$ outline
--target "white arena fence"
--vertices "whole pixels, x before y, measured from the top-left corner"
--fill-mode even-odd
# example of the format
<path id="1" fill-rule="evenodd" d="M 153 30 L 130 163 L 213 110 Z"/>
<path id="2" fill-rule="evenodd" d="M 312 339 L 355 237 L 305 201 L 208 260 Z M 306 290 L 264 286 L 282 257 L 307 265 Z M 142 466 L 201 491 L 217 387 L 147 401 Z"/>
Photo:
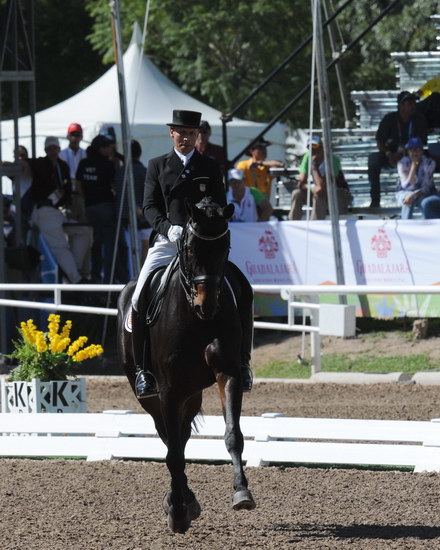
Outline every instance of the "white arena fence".
<path id="1" fill-rule="evenodd" d="M 327 304 L 319 304 L 319 295 L 335 295 L 339 296 L 356 295 L 427 295 L 440 294 L 440 286 L 429 285 L 419 286 L 406 285 L 392 286 L 345 285 L 252 285 L 254 292 L 262 292 L 279 293 L 283 299 L 288 301 L 288 318 L 286 323 L 254 321 L 255 328 L 301 332 L 311 333 L 311 373 L 315 374 L 320 371 L 321 350 L 320 345 L 320 334 L 348 337 L 355 335 L 355 317 L 354 306 Z M 53 291 L 53 303 L 14 299 L 0 298 L 0 306 L 27 308 L 54 311 L 77 312 L 87 314 L 95 314 L 109 316 L 117 316 L 117 308 L 109 308 L 64 304 L 62 298 L 62 292 L 120 292 L 124 286 L 119 284 L 108 285 L 82 284 L 24 284 L 0 283 L 0 297 L 2 291 Z M 303 309 L 305 315 L 310 316 L 310 325 L 305 324 L 299 325 L 295 323 L 295 313 L 296 309 Z M 304 297 L 303 301 L 296 301 L 295 297 Z"/>
<path id="2" fill-rule="evenodd" d="M 242 416 L 240 424 L 245 440 L 243 459 L 249 467 L 283 464 L 328 465 L 403 468 L 412 469 L 416 472 L 427 471 L 440 472 L 440 418 L 429 421 L 402 421 L 282 417 L 277 413 L 267 413 L 259 417 Z M 166 447 L 157 436 L 152 418 L 146 414 L 135 414 L 131 411 L 119 411 L 113 410 L 102 413 L 38 414 L 0 413 L 0 457 L 45 457 L 82 458 L 88 460 L 132 459 L 163 460 L 166 455 Z M 205 462 L 218 461 L 231 462 L 223 438 L 225 428 L 223 416 L 205 416 L 187 444 L 186 459 Z"/>
<path id="3" fill-rule="evenodd" d="M 410 468 L 416 471 L 440 471 L 440 418 L 429 421 L 406 421 L 300 418 L 286 418 L 276 414 L 267 413 L 261 417 L 241 417 L 241 427 L 246 440 L 243 458 L 247 466 L 262 466 L 272 464 L 348 465 Z M 152 418 L 145 414 L 128 414 L 132 411 L 106 411 L 106 414 L 32 414 L 0 413 L 0 457 L 77 457 L 89 460 L 130 459 L 134 458 L 160 460 L 165 458 L 166 448 L 157 436 Z M 279 291 L 284 299 L 289 300 L 289 311 L 296 307 L 304 307 L 311 317 L 311 326 L 295 325 L 290 312 L 287 324 L 254 322 L 256 327 L 298 331 L 310 330 L 319 351 L 320 324 L 318 315 L 323 305 L 317 304 L 319 295 L 326 294 L 340 295 L 357 294 L 438 294 L 440 287 L 426 286 L 395 287 L 353 286 L 286 286 L 278 287 L 259 285 L 254 287 L 254 291 Z M 42 285 L 0 284 L 0 291 L 15 290 L 28 290 L 54 291 L 54 303 L 0 299 L 0 306 L 21 307 L 59 311 L 67 311 L 116 316 L 116 309 L 62 304 L 62 291 L 100 292 L 119 292 L 123 285 Z M 206 416 L 199 429 L 188 442 L 186 455 L 189 460 L 231 462 L 223 440 L 224 422 L 222 417 Z M 304 296 L 307 302 L 295 302 L 295 296 Z"/>

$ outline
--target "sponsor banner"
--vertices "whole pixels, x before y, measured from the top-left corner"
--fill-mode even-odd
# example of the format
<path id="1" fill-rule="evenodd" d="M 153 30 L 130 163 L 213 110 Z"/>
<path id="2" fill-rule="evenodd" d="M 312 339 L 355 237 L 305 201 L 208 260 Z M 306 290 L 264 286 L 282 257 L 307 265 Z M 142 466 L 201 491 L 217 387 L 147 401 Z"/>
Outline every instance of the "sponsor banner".
<path id="1" fill-rule="evenodd" d="M 345 283 L 352 285 L 429 285 L 440 284 L 440 262 L 438 258 L 438 250 L 440 246 L 440 220 L 341 220 L 340 225 L 341 244 Z M 292 221 L 257 223 L 231 223 L 231 250 L 230 259 L 237 264 L 252 284 L 281 285 L 285 284 L 302 285 L 336 284 L 336 275 L 331 221 Z M 390 302 L 388 298 L 381 297 L 382 307 L 375 305 L 375 297 L 369 297 L 367 306 L 363 304 L 361 314 L 388 316 L 420 314 L 420 303 L 429 304 L 438 303 L 434 297 L 420 297 L 405 301 L 404 296 L 397 296 Z M 424 314 L 429 314 L 429 307 L 423 307 Z"/>

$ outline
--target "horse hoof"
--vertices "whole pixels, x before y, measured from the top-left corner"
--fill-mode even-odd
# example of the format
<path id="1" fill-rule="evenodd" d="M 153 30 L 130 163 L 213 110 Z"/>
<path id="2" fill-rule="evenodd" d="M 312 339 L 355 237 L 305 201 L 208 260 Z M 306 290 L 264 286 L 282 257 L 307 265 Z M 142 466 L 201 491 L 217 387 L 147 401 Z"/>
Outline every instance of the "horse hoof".
<path id="1" fill-rule="evenodd" d="M 189 517 L 191 521 L 196 519 L 200 516 L 201 512 L 201 507 L 199 503 L 195 497 L 194 498 L 191 502 L 187 503 L 187 509 Z"/>
<path id="2" fill-rule="evenodd" d="M 190 521 L 197 519 L 201 514 L 201 507 L 195 496 L 192 501 L 186 503 L 187 511 Z M 170 511 L 171 505 L 170 501 L 171 491 L 170 491 L 165 494 L 163 501 L 163 508 L 166 515 L 168 515 Z"/>
<path id="3" fill-rule="evenodd" d="M 184 518 L 178 519 L 173 517 L 173 507 L 170 507 L 170 511 L 168 515 L 168 526 L 170 530 L 174 533 L 184 534 L 189 529 L 191 522 L 188 512 L 186 514 Z"/>
<path id="4" fill-rule="evenodd" d="M 253 510 L 256 506 L 255 502 L 250 491 L 246 489 L 244 490 L 236 492 L 233 497 L 233 506 L 232 506 L 234 510 Z"/>

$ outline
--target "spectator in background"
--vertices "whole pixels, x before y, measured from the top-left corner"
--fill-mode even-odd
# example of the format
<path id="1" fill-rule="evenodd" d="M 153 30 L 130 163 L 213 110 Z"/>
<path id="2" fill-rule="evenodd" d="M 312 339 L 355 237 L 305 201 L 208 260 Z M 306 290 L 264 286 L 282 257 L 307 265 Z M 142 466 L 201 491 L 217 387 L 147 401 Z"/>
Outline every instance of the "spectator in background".
<path id="1" fill-rule="evenodd" d="M 380 173 L 383 168 L 395 168 L 398 162 L 402 157 L 404 153 L 404 146 L 411 137 L 419 137 L 424 145 L 427 141 L 427 124 L 424 114 L 417 113 L 416 102 L 417 97 L 408 91 L 401 91 L 397 97 L 397 111 L 386 114 L 380 122 L 376 135 L 376 140 L 379 151 L 370 154 L 368 158 L 368 175 L 370 184 L 371 208 L 380 207 L 380 198 L 381 194 L 380 185 Z"/>
<path id="2" fill-rule="evenodd" d="M 18 161 L 20 168 L 20 179 L 19 177 L 21 203 L 22 225 L 25 232 L 28 229 L 33 207 L 33 203 L 31 191 L 32 179 L 32 173 L 31 168 L 27 160 L 29 158 L 27 149 L 22 145 L 18 145 Z M 13 163 L 9 161 L 5 161 L 1 164 L 5 166 L 11 166 Z M 15 180 L 14 176 L 10 176 L 13 183 Z"/>
<path id="3" fill-rule="evenodd" d="M 54 255 L 56 260 L 70 283 L 89 282 L 82 278 L 80 272 L 90 243 L 89 229 L 77 223 L 66 215 L 70 200 L 71 192 L 71 183 L 69 169 L 66 163 L 58 157 L 60 151 L 60 147 L 58 138 L 51 136 L 45 139 L 45 148 L 46 156 L 35 159 L 28 159 L 33 175 L 31 190 L 32 198 L 35 205 L 33 209 L 31 220 L 37 226 Z"/>
<path id="4" fill-rule="evenodd" d="M 92 141 L 90 146 L 87 150 L 87 158 L 80 161 L 76 176 L 78 187 L 84 198 L 85 210 L 87 220 L 93 229 L 93 241 L 91 253 L 91 275 L 93 284 L 103 282 L 107 284 L 111 282 L 111 274 L 115 243 L 115 237 L 116 225 L 115 198 L 113 190 L 115 172 L 113 163 L 108 159 L 111 152 L 111 142 L 102 135 L 98 135 Z"/>
<path id="5" fill-rule="evenodd" d="M 325 219 L 328 212 L 328 196 L 326 182 L 326 175 L 323 145 L 320 136 L 312 136 L 309 144 L 312 152 L 308 151 L 303 157 L 299 170 L 299 176 L 297 182 L 297 189 L 293 191 L 292 196 L 291 210 L 288 215 L 288 220 L 300 220 L 302 217 L 302 209 L 303 205 L 307 204 L 307 195 L 309 168 L 309 163 L 311 159 L 310 173 L 313 183 L 310 193 L 312 198 L 312 212 L 310 220 L 320 220 Z M 333 154 L 333 166 L 334 170 L 339 213 L 345 213 L 352 200 L 352 196 L 342 171 L 339 158 Z"/>
<path id="6" fill-rule="evenodd" d="M 423 143 L 419 137 L 410 138 L 406 146 L 407 153 L 397 164 L 400 188 L 397 194 L 397 200 L 402 206 L 401 219 L 411 219 L 415 208 L 419 207 L 425 219 L 440 218 L 440 197 L 437 192 L 433 179 L 433 175 L 435 168 L 435 161 L 424 154 Z"/>
<path id="7" fill-rule="evenodd" d="M 82 223 L 86 220 L 85 216 L 84 203 L 83 198 L 77 190 L 76 179 L 76 173 L 78 168 L 79 162 L 87 156 L 85 150 L 79 146 L 83 137 L 83 131 L 81 125 L 77 123 L 71 123 L 67 130 L 67 139 L 69 143 L 67 147 L 61 150 L 59 156 L 62 160 L 66 162 L 69 168 L 72 185 L 71 210 L 71 217 Z"/>
<path id="8" fill-rule="evenodd" d="M 106 137 L 110 142 L 110 148 L 108 157 L 110 161 L 112 161 L 114 165 L 115 171 L 122 167 L 124 164 L 124 156 L 120 153 L 117 150 L 116 138 L 116 134 L 113 126 L 104 126 L 100 131 L 100 135 Z"/>
<path id="9" fill-rule="evenodd" d="M 275 160 L 266 160 L 267 156 L 267 148 L 271 143 L 263 139 L 259 140 L 249 146 L 249 151 L 250 159 L 241 161 L 236 164 L 236 168 L 242 170 L 244 174 L 245 185 L 249 187 L 253 187 L 257 189 L 268 199 L 270 199 L 271 185 L 272 178 L 268 170 L 272 167 L 283 167 L 285 163 Z"/>
<path id="10" fill-rule="evenodd" d="M 200 124 L 200 128 L 198 137 L 196 143 L 195 147 L 199 153 L 212 159 L 218 162 L 222 171 L 222 174 L 225 174 L 226 170 L 227 162 L 224 151 L 223 147 L 219 145 L 214 144 L 209 141 L 211 136 L 211 128 L 208 122 L 203 119 Z"/>
<path id="11" fill-rule="evenodd" d="M 85 150 L 79 146 L 83 137 L 83 131 L 81 125 L 77 123 L 71 123 L 67 130 L 67 139 L 69 143 L 68 146 L 60 151 L 59 157 L 67 163 L 69 167 L 71 180 L 73 181 L 76 176 L 76 172 L 80 161 L 87 156 Z"/>
<path id="12" fill-rule="evenodd" d="M 234 204 L 235 210 L 231 222 L 247 222 L 268 221 L 273 211 L 272 206 L 267 198 L 257 189 L 253 187 L 246 187 L 244 183 L 244 175 L 242 170 L 234 168 L 228 171 L 228 179 L 229 189 L 227 193 L 227 202 Z"/>
<path id="13" fill-rule="evenodd" d="M 417 104 L 417 111 L 425 116 L 427 121 L 428 129 L 440 128 L 440 76 L 437 76 L 424 83 L 416 93 L 420 100 Z"/>

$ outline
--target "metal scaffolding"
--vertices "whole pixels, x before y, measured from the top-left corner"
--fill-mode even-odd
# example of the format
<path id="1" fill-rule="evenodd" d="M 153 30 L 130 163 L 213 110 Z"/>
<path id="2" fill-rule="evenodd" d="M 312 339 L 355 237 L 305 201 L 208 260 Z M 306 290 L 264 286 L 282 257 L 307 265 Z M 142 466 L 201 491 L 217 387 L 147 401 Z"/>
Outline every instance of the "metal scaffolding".
<path id="1" fill-rule="evenodd" d="M 5 93 L 9 93 L 11 102 L 12 117 L 14 124 L 14 162 L 4 167 L 0 149 L 0 224 L 3 232 L 4 222 L 3 176 L 7 176 L 13 179 L 14 199 L 16 209 L 15 246 L 23 244 L 24 237 L 23 232 L 20 189 L 20 166 L 18 162 L 19 131 L 18 122 L 20 115 L 20 92 L 26 90 L 28 105 L 27 110 L 31 118 L 32 156 L 35 156 L 35 122 L 36 100 L 35 75 L 34 24 L 34 0 L 8 0 L 1 17 L 0 40 L 0 120 L 3 119 Z M 4 308 L 0 308 L 0 349 L 6 349 L 6 313 Z M 5 240 L 0 237 L 0 282 L 4 283 L 6 278 L 5 259 Z M 4 292 L 0 290 L 0 296 L 4 299 Z M 2 137 L 0 125 L 0 142 Z"/>

